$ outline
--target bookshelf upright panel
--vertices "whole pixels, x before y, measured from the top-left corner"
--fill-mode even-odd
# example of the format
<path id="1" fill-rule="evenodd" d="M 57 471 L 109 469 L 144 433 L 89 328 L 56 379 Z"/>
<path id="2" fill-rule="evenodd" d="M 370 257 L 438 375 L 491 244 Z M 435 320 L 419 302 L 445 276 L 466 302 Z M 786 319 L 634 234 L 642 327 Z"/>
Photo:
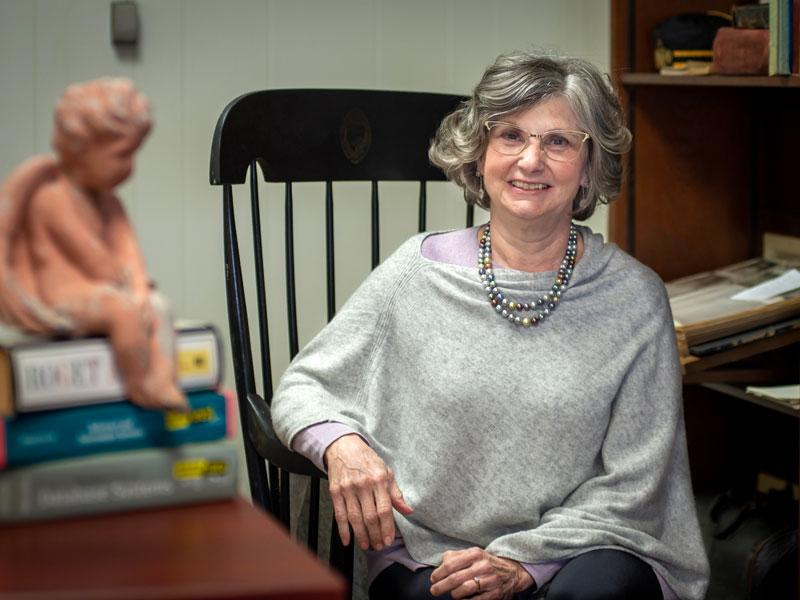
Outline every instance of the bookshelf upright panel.
<path id="1" fill-rule="evenodd" d="M 800 77 L 660 76 L 654 67 L 652 31 L 658 23 L 676 14 L 711 10 L 730 11 L 731 1 L 611 0 L 612 79 L 623 100 L 627 121 L 635 136 L 627 164 L 627 179 L 620 198 L 611 207 L 610 238 L 668 280 L 715 269 L 761 254 L 763 233 L 768 232 L 800 237 L 800 205 L 797 182 L 800 165 Z M 701 382 L 734 382 L 743 390 L 747 376 L 760 377 L 761 385 L 769 385 L 770 373 L 783 372 L 799 379 L 800 347 L 796 339 L 775 340 L 767 353 L 738 352 L 724 365 L 721 356 L 706 373 L 702 364 L 694 364 L 687 374 L 684 393 L 688 439 L 695 487 L 700 491 L 751 485 L 754 470 L 775 468 L 786 481 L 798 483 L 798 417 L 743 400 L 745 393 L 725 395 L 726 385 L 700 388 Z M 770 447 L 752 442 L 760 431 L 772 431 Z M 732 460 L 744 453 L 748 456 L 747 462 Z"/>

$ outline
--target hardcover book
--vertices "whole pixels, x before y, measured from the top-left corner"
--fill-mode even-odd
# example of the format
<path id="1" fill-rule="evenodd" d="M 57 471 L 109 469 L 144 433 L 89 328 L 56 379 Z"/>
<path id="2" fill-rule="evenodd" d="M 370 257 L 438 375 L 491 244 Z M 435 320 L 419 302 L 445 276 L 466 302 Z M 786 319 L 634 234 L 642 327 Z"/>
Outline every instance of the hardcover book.
<path id="1" fill-rule="evenodd" d="M 176 448 L 151 448 L 54 461 L 12 470 L 0 474 L 0 522 L 14 522 L 93 514 L 207 501 L 231 497 L 236 493 L 238 452 L 236 443 L 228 439 L 216 442 L 184 445 Z"/>
<path id="2" fill-rule="evenodd" d="M 788 75 L 791 71 L 792 19 L 791 14 L 792 0 L 770 0 L 769 5 L 769 75 Z"/>
<path id="3" fill-rule="evenodd" d="M 17 412 L 26 412 L 120 400 L 124 399 L 124 391 L 107 339 L 100 337 L 73 339 L 55 339 L 24 334 L 5 328 L 0 331 L 0 415 L 9 416 Z M 185 391 L 216 388 L 221 380 L 222 353 L 219 335 L 210 324 L 193 324 L 185 321 L 176 323 L 176 337 L 179 383 Z"/>
<path id="4" fill-rule="evenodd" d="M 0 418 L 0 469 L 63 458 L 148 447 L 170 447 L 192 442 L 212 441 L 231 435 L 236 418 L 227 411 L 233 411 L 233 400 L 213 391 L 190 392 L 187 397 L 191 409 L 186 413 L 143 409 L 127 401 L 75 407 L 17 415 L 12 418 Z"/>
<path id="5" fill-rule="evenodd" d="M 800 0 L 792 0 L 791 7 L 791 72 L 794 76 L 800 74 Z"/>

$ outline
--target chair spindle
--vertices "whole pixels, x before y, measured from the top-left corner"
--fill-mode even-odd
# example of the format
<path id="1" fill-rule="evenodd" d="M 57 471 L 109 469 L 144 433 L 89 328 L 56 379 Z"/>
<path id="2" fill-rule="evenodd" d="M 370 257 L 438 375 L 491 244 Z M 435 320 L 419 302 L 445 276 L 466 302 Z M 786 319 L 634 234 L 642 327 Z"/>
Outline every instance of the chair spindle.
<path id="1" fill-rule="evenodd" d="M 244 302 L 238 303 L 236 298 L 243 297 L 243 281 L 234 213 L 232 184 L 223 184 L 224 255 L 226 266 L 229 325 L 232 334 L 231 338 L 232 354 L 235 368 L 237 393 L 240 398 L 245 398 L 249 390 L 255 390 L 246 306 Z M 243 436 L 246 463 L 248 468 L 250 489 L 253 500 L 265 510 L 273 513 L 278 507 L 271 504 L 265 462 L 257 453 L 252 442 L 245 432 Z M 243 425 L 247 422 L 247 412 L 246 403 L 238 402 L 240 421 Z"/>
<path id="2" fill-rule="evenodd" d="M 372 251 L 372 261 L 371 268 L 373 269 L 380 263 L 379 216 L 379 204 L 378 181 L 373 180 L 372 185 L 371 204 L 372 208 L 371 213 L 371 229 Z"/>
<path id="3" fill-rule="evenodd" d="M 426 192 L 426 181 L 420 181 L 419 200 L 418 231 L 421 233 L 426 231 L 427 199 Z"/>
<path id="4" fill-rule="evenodd" d="M 257 316 L 259 328 L 259 336 L 261 355 L 262 382 L 263 396 L 267 404 L 271 405 L 273 390 L 267 312 L 265 285 L 265 272 L 263 260 L 263 252 L 258 184 L 258 169 L 256 161 L 251 161 L 250 176 L 251 212 L 258 310 Z M 279 478 L 278 468 L 267 461 L 267 469 L 269 476 L 268 488 L 272 509 L 277 511 L 280 501 Z"/>
<path id="5" fill-rule="evenodd" d="M 285 263 L 287 306 L 290 360 L 294 359 L 299 350 L 297 318 L 295 276 L 295 262 L 293 237 L 294 233 L 293 222 L 293 203 L 292 182 L 286 182 L 285 188 Z M 281 519 L 288 528 L 290 524 L 290 481 L 289 472 L 280 470 L 280 507 Z"/>
<path id="6" fill-rule="evenodd" d="M 334 249 L 334 221 L 333 198 L 333 187 L 331 181 L 326 181 L 325 224 L 326 222 L 326 265 L 327 287 L 327 302 L 328 322 L 332 319 L 335 313 L 335 272 Z"/>
<path id="7" fill-rule="evenodd" d="M 250 172 L 251 209 L 256 281 L 258 313 L 259 336 L 261 355 L 262 382 L 264 398 L 269 406 L 271 404 L 273 389 L 271 370 L 271 363 L 265 287 L 265 282 L 259 196 L 258 187 L 258 169 L 256 161 L 252 161 Z"/>

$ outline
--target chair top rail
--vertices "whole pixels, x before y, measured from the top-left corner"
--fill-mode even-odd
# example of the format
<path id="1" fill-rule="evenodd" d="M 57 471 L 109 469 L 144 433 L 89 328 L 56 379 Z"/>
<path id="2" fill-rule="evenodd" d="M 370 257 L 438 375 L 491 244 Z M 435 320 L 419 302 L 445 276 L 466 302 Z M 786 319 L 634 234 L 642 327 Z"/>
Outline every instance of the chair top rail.
<path id="1" fill-rule="evenodd" d="M 260 166 L 266 182 L 342 181 L 442 181 L 446 176 L 428 161 L 427 154 L 419 150 L 428 146 L 443 117 L 453 111 L 463 100 L 463 96 L 422 92 L 322 89 L 287 89 L 259 91 L 244 94 L 228 104 L 219 117 L 213 136 L 210 169 L 210 184 L 215 185 L 244 183 L 248 167 L 254 159 Z"/>

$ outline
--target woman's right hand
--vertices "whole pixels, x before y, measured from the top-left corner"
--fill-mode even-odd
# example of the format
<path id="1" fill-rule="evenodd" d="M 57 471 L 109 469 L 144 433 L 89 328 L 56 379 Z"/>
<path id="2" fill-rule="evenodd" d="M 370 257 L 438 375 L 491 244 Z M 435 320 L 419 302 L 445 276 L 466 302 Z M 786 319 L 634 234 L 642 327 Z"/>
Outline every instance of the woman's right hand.
<path id="1" fill-rule="evenodd" d="M 370 446 L 358 434 L 349 434 L 339 438 L 326 449 L 324 456 L 327 467 L 334 513 L 342 543 L 346 546 L 351 541 L 348 524 L 352 526 L 356 541 L 363 550 L 371 547 L 379 551 L 385 546 L 391 544 L 395 537 L 395 525 L 392 508 L 407 516 L 413 510 L 405 502 L 392 472 Z"/>

